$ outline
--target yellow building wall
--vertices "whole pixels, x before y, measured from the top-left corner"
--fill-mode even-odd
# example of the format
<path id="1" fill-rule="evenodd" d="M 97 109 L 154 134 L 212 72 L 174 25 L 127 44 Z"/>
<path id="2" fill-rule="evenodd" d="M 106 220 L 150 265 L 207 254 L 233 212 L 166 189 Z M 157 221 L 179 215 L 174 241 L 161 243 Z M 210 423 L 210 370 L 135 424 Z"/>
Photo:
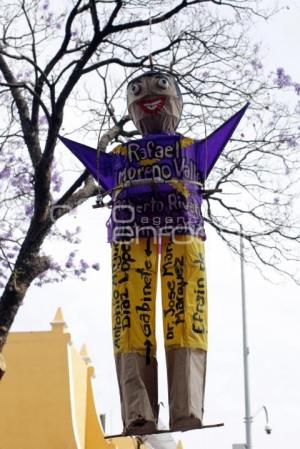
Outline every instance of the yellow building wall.
<path id="1" fill-rule="evenodd" d="M 7 366 L 6 372 L 0 383 L 0 449 L 136 449 L 136 441 L 132 438 L 127 437 L 118 439 L 117 443 L 111 440 L 105 440 L 95 405 L 92 386 L 93 368 L 71 344 L 70 339 L 70 334 L 64 332 L 65 324 L 62 317 L 61 311 L 57 311 L 56 320 L 52 324 L 52 330 L 47 332 L 25 332 L 11 333 L 3 352 Z"/>
<path id="2" fill-rule="evenodd" d="M 87 388 L 87 367 L 85 363 L 82 359 L 80 355 L 74 347 L 70 346 L 68 351 L 69 355 L 69 373 L 71 397 L 71 402 L 73 406 L 71 411 L 73 414 L 74 423 L 78 433 L 78 437 L 80 442 L 80 448 L 85 448 L 86 417 Z"/>
<path id="3" fill-rule="evenodd" d="M 0 384 L 0 449 L 52 449 L 57 448 L 80 449 L 77 444 L 74 435 L 72 419 L 70 412 L 70 395 L 68 369 L 68 344 L 70 340 L 69 334 L 58 334 L 50 332 L 36 332 L 32 333 L 14 333 L 9 336 L 4 352 L 7 366 L 7 370 Z"/>
<path id="4" fill-rule="evenodd" d="M 100 420 L 98 414 L 94 411 L 96 410 L 92 385 L 91 379 L 94 371 L 93 367 L 89 367 L 88 373 L 87 386 L 87 397 L 86 420 L 86 428 L 85 449 L 95 449 L 104 447 L 104 445 L 110 443 L 104 439 L 104 435 L 101 427 Z M 130 445 L 126 445 L 128 449 L 133 449 L 134 446 Z M 122 440 L 128 440 L 128 438 L 122 438 Z"/>

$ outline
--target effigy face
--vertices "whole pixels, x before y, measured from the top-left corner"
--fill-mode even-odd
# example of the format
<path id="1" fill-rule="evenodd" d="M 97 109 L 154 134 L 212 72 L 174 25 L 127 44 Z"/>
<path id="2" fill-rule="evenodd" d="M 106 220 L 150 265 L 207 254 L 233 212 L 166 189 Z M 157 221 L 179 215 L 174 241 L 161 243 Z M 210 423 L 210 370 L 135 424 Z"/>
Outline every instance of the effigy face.
<path id="1" fill-rule="evenodd" d="M 127 91 L 127 100 L 129 113 L 135 125 L 142 135 L 149 134 L 154 134 L 164 132 L 174 133 L 180 120 L 182 109 L 182 96 L 175 78 L 168 74 L 162 72 L 150 71 L 134 79 L 128 84 Z"/>

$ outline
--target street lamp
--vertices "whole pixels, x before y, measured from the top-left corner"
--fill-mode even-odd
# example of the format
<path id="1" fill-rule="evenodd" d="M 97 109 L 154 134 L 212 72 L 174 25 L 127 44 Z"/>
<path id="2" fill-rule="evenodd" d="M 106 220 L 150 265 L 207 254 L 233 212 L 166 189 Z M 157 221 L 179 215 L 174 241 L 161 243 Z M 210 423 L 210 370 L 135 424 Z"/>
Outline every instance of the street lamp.
<path id="1" fill-rule="evenodd" d="M 272 429 L 269 424 L 269 419 L 268 412 L 266 406 L 263 405 L 263 406 L 259 408 L 257 412 L 252 416 L 250 417 L 252 423 L 253 421 L 259 413 L 263 410 L 265 414 L 266 423 L 264 429 L 267 434 L 270 435 L 272 431 Z M 234 444 L 232 445 L 232 449 L 248 449 L 247 444 L 241 443 L 243 444 Z"/>
<path id="2" fill-rule="evenodd" d="M 249 378 L 248 359 L 250 351 L 248 346 L 247 325 L 246 300 L 245 285 L 244 262 L 244 253 L 243 232 L 242 224 L 240 227 L 240 256 L 241 278 L 241 287 L 242 309 L 243 340 L 243 349 L 244 371 L 244 386 L 245 408 L 245 419 L 246 441 L 246 449 L 252 449 L 251 432 L 251 425 L 253 419 L 250 412 L 250 401 L 249 382 Z"/>
<path id="3" fill-rule="evenodd" d="M 240 225 L 240 256 L 241 278 L 241 287 L 242 309 L 243 340 L 243 349 L 244 371 L 244 386 L 245 408 L 245 418 L 244 418 L 246 434 L 246 444 L 233 444 L 232 449 L 252 449 L 251 425 L 254 419 L 262 409 L 265 413 L 266 422 L 265 429 L 266 433 L 270 435 L 272 430 L 269 424 L 269 419 L 267 409 L 265 406 L 260 407 L 256 413 L 252 417 L 250 410 L 250 402 L 249 379 L 248 359 L 250 352 L 248 345 L 247 326 L 246 300 L 245 285 L 244 258 L 243 229 Z"/>
<path id="4" fill-rule="evenodd" d="M 272 429 L 269 424 L 269 417 L 268 412 L 266 406 L 263 405 L 263 406 L 259 408 L 257 412 L 253 415 L 253 419 L 263 410 L 265 414 L 266 424 L 264 429 L 267 434 L 270 435 L 272 431 Z"/>

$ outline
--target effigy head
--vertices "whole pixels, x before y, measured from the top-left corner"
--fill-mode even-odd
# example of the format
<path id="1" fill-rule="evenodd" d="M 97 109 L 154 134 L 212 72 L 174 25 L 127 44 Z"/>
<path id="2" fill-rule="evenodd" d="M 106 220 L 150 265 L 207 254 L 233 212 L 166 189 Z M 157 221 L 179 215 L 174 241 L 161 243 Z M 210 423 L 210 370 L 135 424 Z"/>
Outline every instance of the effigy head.
<path id="1" fill-rule="evenodd" d="M 167 73 L 156 70 L 151 70 L 135 78 L 128 83 L 127 90 L 127 101 L 129 113 L 136 127 L 142 135 L 149 134 L 154 134 L 164 132 L 174 133 L 180 121 L 182 109 L 182 96 L 178 84 L 173 76 Z"/>

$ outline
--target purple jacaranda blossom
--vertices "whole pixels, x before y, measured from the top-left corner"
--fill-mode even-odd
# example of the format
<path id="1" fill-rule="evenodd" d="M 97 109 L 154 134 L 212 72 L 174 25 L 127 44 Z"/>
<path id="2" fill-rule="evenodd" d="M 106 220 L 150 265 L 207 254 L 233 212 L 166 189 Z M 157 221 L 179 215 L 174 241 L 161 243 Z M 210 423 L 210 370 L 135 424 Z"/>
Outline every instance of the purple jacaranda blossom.
<path id="1" fill-rule="evenodd" d="M 255 58 L 257 59 L 253 59 L 251 62 L 251 64 L 254 70 L 256 70 L 256 71 L 261 69 L 263 68 L 263 64 L 262 63 L 259 59 Z"/>
<path id="2" fill-rule="evenodd" d="M 33 71 L 28 69 L 26 71 L 25 69 L 24 76 L 26 78 L 28 78 L 32 75 Z"/>
<path id="3" fill-rule="evenodd" d="M 56 262 L 55 261 L 51 261 L 50 264 L 50 269 L 54 271 L 60 271 L 61 269 L 60 265 Z"/>
<path id="4" fill-rule="evenodd" d="M 279 138 L 281 143 L 285 143 L 286 144 L 291 148 L 296 148 L 298 144 L 298 141 L 296 137 L 292 135 L 289 135 L 282 133 L 281 132 Z"/>
<path id="5" fill-rule="evenodd" d="M 53 17 L 53 13 L 51 12 L 49 12 L 48 16 L 46 18 L 46 22 L 49 24 L 51 21 Z"/>
<path id="6" fill-rule="evenodd" d="M 82 259 L 80 261 L 80 267 L 82 272 L 87 272 L 85 271 L 89 268 L 89 264 L 85 261 Z"/>
<path id="7" fill-rule="evenodd" d="M 59 192 L 61 189 L 63 181 L 63 179 L 61 175 L 59 175 L 57 171 L 53 171 L 52 177 L 51 178 L 53 185 L 53 189 L 55 192 Z"/>
<path id="8" fill-rule="evenodd" d="M 300 114 L 300 101 L 298 101 L 295 107 L 295 113 Z M 297 128 L 300 129 L 300 127 Z"/>
<path id="9" fill-rule="evenodd" d="M 46 279 L 47 273 L 48 272 L 43 272 L 38 275 L 38 279 L 41 281 Z"/>
<path id="10" fill-rule="evenodd" d="M 284 69 L 282 67 L 278 67 L 276 73 L 277 77 L 275 81 L 277 86 L 280 88 L 288 87 L 292 85 L 292 80 L 290 76 L 286 74 Z"/>
<path id="11" fill-rule="evenodd" d="M 94 263 L 93 265 L 92 263 L 92 268 L 97 271 L 101 270 L 100 269 L 100 264 L 98 263 Z"/>
<path id="12" fill-rule="evenodd" d="M 31 217 L 33 213 L 34 208 L 33 204 L 27 204 L 25 207 L 25 215 L 29 217 Z"/>
<path id="13" fill-rule="evenodd" d="M 284 74 L 284 69 L 282 67 L 278 67 L 280 68 L 277 68 L 276 72 L 278 77 L 282 77 Z"/>
<path id="14" fill-rule="evenodd" d="M 258 52 L 260 48 L 259 44 L 255 44 L 253 47 L 253 53 L 256 53 L 254 54 L 258 53 Z"/>
<path id="15" fill-rule="evenodd" d="M 300 83 L 294 83 L 294 88 L 297 95 L 300 95 Z"/>
<path id="16" fill-rule="evenodd" d="M 78 227 L 74 230 L 72 230 L 66 229 L 62 235 L 61 233 L 61 237 L 62 237 L 68 242 L 74 244 L 79 244 L 80 242 L 80 238 L 79 240 L 78 235 L 80 232 L 80 227 Z"/>
<path id="17" fill-rule="evenodd" d="M 69 256 L 65 265 L 67 269 L 68 267 L 69 269 L 74 267 L 74 258 L 76 254 L 74 253 L 76 252 L 71 252 L 69 255 Z"/>
<path id="18" fill-rule="evenodd" d="M 0 173 L 0 179 L 6 179 L 10 176 L 11 172 L 11 171 L 10 167 L 8 167 L 6 166 Z"/>
<path id="19" fill-rule="evenodd" d="M 297 138 L 294 136 L 289 136 L 288 140 L 287 138 L 287 143 L 289 147 L 295 148 L 297 147 L 299 143 Z"/>
<path id="20" fill-rule="evenodd" d="M 68 230 L 66 230 L 65 233 L 64 238 L 65 236 L 65 238 L 68 242 L 72 243 L 72 233 Z"/>
<path id="21" fill-rule="evenodd" d="M 275 205 L 276 204 L 279 204 L 279 197 L 274 197 L 273 201 Z"/>
<path id="22" fill-rule="evenodd" d="M 47 124 L 48 122 L 46 115 L 42 115 L 39 119 L 39 124 L 42 125 Z"/>
<path id="23" fill-rule="evenodd" d="M 23 193 L 28 193 L 29 195 L 32 189 L 31 182 L 31 175 L 28 173 L 21 173 L 17 175 L 18 186 L 20 190 L 21 189 Z"/>

